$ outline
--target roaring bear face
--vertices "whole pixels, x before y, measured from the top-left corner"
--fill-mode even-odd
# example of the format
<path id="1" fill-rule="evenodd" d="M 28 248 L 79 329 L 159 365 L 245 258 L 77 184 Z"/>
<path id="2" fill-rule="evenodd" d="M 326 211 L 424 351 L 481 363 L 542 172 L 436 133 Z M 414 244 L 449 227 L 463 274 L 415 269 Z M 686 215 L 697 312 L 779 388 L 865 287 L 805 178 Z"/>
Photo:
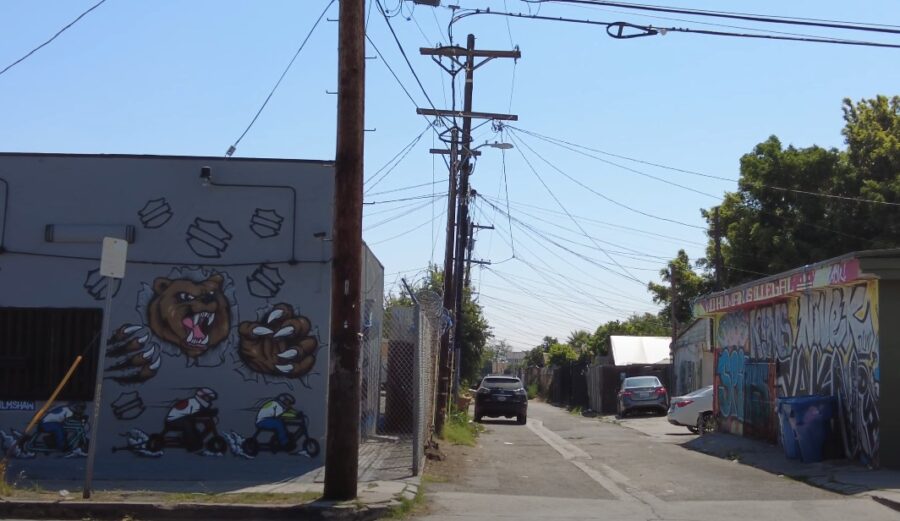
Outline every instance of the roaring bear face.
<path id="1" fill-rule="evenodd" d="M 188 279 L 170 279 L 161 277 L 154 280 L 153 295 L 148 307 L 148 324 L 152 332 L 159 338 L 179 347 L 184 354 L 192 359 L 198 357 L 228 338 L 231 325 L 230 306 L 223 292 L 224 278 L 219 274 L 214 274 L 199 283 Z"/>

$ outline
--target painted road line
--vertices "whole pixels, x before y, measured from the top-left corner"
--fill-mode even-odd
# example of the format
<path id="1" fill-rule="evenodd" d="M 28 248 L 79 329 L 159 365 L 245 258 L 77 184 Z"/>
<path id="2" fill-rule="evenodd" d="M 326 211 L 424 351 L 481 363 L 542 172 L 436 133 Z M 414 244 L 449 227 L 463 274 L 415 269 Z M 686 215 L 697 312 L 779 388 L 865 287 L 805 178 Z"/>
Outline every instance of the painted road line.
<path id="1" fill-rule="evenodd" d="M 582 471 L 595 482 L 608 491 L 620 501 L 631 502 L 638 502 L 637 498 L 629 494 L 601 472 L 588 465 L 586 462 L 577 460 L 570 460 L 570 462 Z"/>
<path id="2" fill-rule="evenodd" d="M 602 487 L 618 499 L 622 501 L 639 501 L 654 507 L 660 505 L 664 502 L 655 496 L 632 485 L 629 479 L 625 475 L 608 465 L 600 463 L 601 471 L 586 463 L 593 458 L 588 453 L 544 426 L 541 420 L 529 419 L 527 425 L 531 431 L 562 455 L 565 460 L 569 461 Z"/>
<path id="3" fill-rule="evenodd" d="M 572 460 L 576 458 L 585 459 L 591 459 L 590 455 L 578 447 L 564 439 L 559 435 L 543 426 L 542 420 L 530 419 L 527 423 L 527 427 L 534 433 L 563 456 L 567 460 Z"/>

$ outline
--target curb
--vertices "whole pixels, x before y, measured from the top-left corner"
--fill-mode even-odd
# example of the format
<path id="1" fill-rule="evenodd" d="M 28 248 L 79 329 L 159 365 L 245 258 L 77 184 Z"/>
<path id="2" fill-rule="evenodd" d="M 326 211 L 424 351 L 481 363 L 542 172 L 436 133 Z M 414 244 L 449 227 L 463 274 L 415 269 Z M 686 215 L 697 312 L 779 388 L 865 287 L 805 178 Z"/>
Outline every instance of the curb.
<path id="1" fill-rule="evenodd" d="M 160 520 L 170 521 L 210 519 L 225 520 L 285 520 L 290 519 L 367 521 L 377 519 L 390 511 L 391 505 L 387 504 L 367 506 L 352 502 L 340 503 L 321 501 L 298 505 L 253 505 L 178 503 L 171 504 L 147 503 L 24 501 L 0 501 L 0 518 L 45 519 L 80 519 L 88 518 L 120 520 L 124 517 L 129 516 L 145 521 Z"/>

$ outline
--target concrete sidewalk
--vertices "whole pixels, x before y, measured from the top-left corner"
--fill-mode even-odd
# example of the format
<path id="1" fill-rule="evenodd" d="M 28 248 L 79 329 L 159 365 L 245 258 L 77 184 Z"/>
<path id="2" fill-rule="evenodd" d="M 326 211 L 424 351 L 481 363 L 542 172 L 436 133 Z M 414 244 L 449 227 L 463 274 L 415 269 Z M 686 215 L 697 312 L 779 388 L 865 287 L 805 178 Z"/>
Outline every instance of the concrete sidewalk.
<path id="1" fill-rule="evenodd" d="M 868 496 L 900 511 L 900 471 L 880 469 L 876 470 L 870 469 L 856 462 L 847 460 L 828 460 L 816 463 L 805 463 L 799 460 L 787 459 L 781 447 L 744 437 L 720 433 L 714 433 L 696 437 L 681 445 L 686 448 L 728 459 L 773 473 L 801 481 L 818 487 L 849 496 Z"/>
<path id="2" fill-rule="evenodd" d="M 900 510 L 900 471 L 870 469 L 857 462 L 846 460 L 829 460 L 817 463 L 804 463 L 799 460 L 786 459 L 782 447 L 749 438 L 721 433 L 713 433 L 702 436 L 689 433 L 686 428 L 669 424 L 666 417 L 652 416 L 632 416 L 623 419 L 612 416 L 598 416 L 597 419 L 637 431 L 659 442 L 679 445 L 685 448 L 754 467 L 777 475 L 804 482 L 810 485 L 848 496 L 869 497 L 896 510 Z"/>
<path id="3" fill-rule="evenodd" d="M 94 484 L 95 500 L 81 500 L 82 481 L 28 481 L 18 484 L 24 489 L 10 497 L 0 497 L 0 518 L 41 519 L 122 519 L 128 516 L 142 520 L 172 520 L 239 519 L 245 521 L 256 519 L 308 519 L 361 520 L 378 519 L 404 503 L 416 499 L 422 477 L 412 475 L 411 443 L 386 436 L 360 441 L 358 498 L 343 503 L 320 500 L 324 487 L 324 467 L 293 478 L 270 483 L 213 482 L 199 483 L 168 481 L 131 480 L 126 482 L 97 480 Z M 197 500 L 190 497 L 197 493 Z"/>

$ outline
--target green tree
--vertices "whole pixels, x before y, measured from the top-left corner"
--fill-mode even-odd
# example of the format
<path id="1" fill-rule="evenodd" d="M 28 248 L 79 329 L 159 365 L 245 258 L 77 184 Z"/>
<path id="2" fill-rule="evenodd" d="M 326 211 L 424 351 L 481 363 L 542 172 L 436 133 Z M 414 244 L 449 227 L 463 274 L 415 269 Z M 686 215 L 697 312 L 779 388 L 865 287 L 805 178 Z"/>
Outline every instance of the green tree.
<path id="1" fill-rule="evenodd" d="M 666 269 L 660 270 L 661 284 L 651 282 L 647 284 L 654 302 L 663 306 L 658 316 L 664 322 L 671 324 L 672 302 L 672 270 L 674 270 L 677 282 L 676 287 L 678 302 L 675 312 L 676 319 L 679 324 L 684 324 L 691 320 L 692 313 L 691 304 L 692 300 L 710 291 L 714 285 L 710 277 L 698 274 L 692 269 L 690 260 L 684 250 L 679 250 L 676 258 L 671 261 Z M 667 335 L 671 334 L 670 330 Z"/>
<path id="2" fill-rule="evenodd" d="M 527 352 L 523 362 L 526 367 L 544 367 L 545 363 L 544 354 L 545 353 L 541 346 L 536 346 Z"/>
<path id="3" fill-rule="evenodd" d="M 467 288 L 464 293 L 462 311 L 462 323 L 460 331 L 460 381 L 471 382 L 475 381 L 479 378 L 487 350 L 486 347 L 489 341 L 493 336 L 489 325 L 483 314 L 482 307 L 471 299 L 471 290 Z"/>
<path id="4" fill-rule="evenodd" d="M 670 327 L 667 321 L 651 313 L 635 314 L 624 321 L 615 320 L 607 322 L 598 327 L 592 336 L 590 344 L 590 352 L 596 356 L 605 356 L 609 354 L 611 346 L 610 337 L 614 335 L 641 336 L 668 336 L 670 332 Z"/>
<path id="5" fill-rule="evenodd" d="M 460 380 L 469 382 L 478 379 L 486 357 L 488 341 L 492 338 L 491 329 L 483 314 L 481 306 L 472 300 L 472 293 L 470 289 L 466 289 L 463 294 L 462 323 L 460 334 L 461 341 L 460 346 L 461 353 Z M 436 294 L 440 295 L 443 291 L 443 270 L 433 264 L 428 267 L 428 272 L 422 280 L 412 286 L 412 292 L 423 301 L 427 295 Z M 386 307 L 393 304 L 407 306 L 412 306 L 413 302 L 408 293 L 404 292 L 399 295 L 389 294 L 385 300 Z"/>
<path id="6" fill-rule="evenodd" d="M 578 355 L 574 349 L 567 344 L 553 343 L 548 350 L 548 360 L 550 365 L 555 366 L 561 366 L 573 362 L 578 359 Z"/>
<path id="7" fill-rule="evenodd" d="M 900 201 L 900 97 L 878 97 L 856 103 L 845 99 L 843 103 L 845 126 L 842 130 L 848 150 L 826 149 L 815 146 L 805 148 L 785 147 L 775 135 L 754 147 L 753 151 L 740 159 L 739 191 L 726 194 L 719 208 L 719 228 L 722 239 L 722 256 L 725 269 L 721 276 L 726 287 L 853 251 L 876 248 L 896 247 L 900 234 L 900 215 L 895 206 L 851 200 L 862 199 L 894 203 Z M 706 268 L 710 268 L 714 257 L 714 213 L 712 209 L 701 211 L 709 226 Z M 836 197 L 824 197 L 815 194 L 828 194 Z"/>
<path id="8" fill-rule="evenodd" d="M 566 344 L 572 347 L 572 348 L 579 356 L 589 351 L 591 337 L 591 333 L 585 330 L 578 330 L 576 331 L 572 331 L 566 341 Z"/>

